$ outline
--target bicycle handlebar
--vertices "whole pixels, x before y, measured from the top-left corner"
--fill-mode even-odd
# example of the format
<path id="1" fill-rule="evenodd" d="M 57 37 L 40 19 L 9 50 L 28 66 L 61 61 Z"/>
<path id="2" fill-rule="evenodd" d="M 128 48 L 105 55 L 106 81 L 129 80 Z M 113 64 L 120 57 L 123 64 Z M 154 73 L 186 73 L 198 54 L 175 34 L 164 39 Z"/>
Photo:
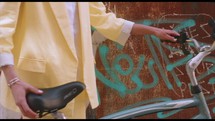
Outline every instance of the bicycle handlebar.
<path id="1" fill-rule="evenodd" d="M 183 30 L 179 32 L 180 34 L 180 36 L 176 36 L 175 39 L 176 37 L 176 42 L 173 42 L 169 40 L 165 40 L 165 42 L 172 43 L 179 43 L 181 45 L 180 48 L 181 50 L 182 48 L 183 53 L 186 55 L 190 54 L 190 53 L 187 46 L 189 45 L 186 43 L 190 42 L 194 42 L 195 48 L 196 48 L 198 52 L 206 50 L 204 51 L 213 51 L 215 47 L 214 48 L 215 44 L 213 41 L 213 43 L 210 47 L 210 50 L 208 47 L 210 46 L 206 46 L 200 47 L 200 45 L 197 40 L 192 38 L 188 38 L 187 33 Z M 212 18 L 211 20 L 209 20 L 208 24 L 211 28 L 212 26 L 212 31 L 211 36 L 214 40 L 215 42 L 215 22 Z M 164 40 L 161 40 L 161 42 L 164 42 Z"/>
<path id="2" fill-rule="evenodd" d="M 180 49 L 182 49 L 183 53 L 186 55 L 190 54 L 190 51 L 188 49 L 188 42 L 193 42 L 198 52 L 197 53 L 195 57 L 194 57 L 186 63 L 186 70 L 189 77 L 192 85 L 194 86 L 198 85 L 198 83 L 195 74 L 195 70 L 203 59 L 205 57 L 210 54 L 214 49 L 215 51 L 215 22 L 214 20 L 210 20 L 208 23 L 208 25 L 212 27 L 212 31 L 211 36 L 214 40 L 214 42 L 210 45 L 199 46 L 201 45 L 199 43 L 196 39 L 192 38 L 188 38 L 188 37 L 185 31 L 181 31 L 180 34 L 180 36 L 174 37 L 178 40 L 176 42 L 168 41 L 168 40 L 166 41 L 165 42 L 178 43 L 180 44 Z M 162 40 L 160 41 L 163 42 L 165 41 Z"/>
<path id="3" fill-rule="evenodd" d="M 190 41 L 194 42 L 194 44 L 197 50 L 198 50 L 198 54 L 189 61 L 187 62 L 186 66 L 186 70 L 191 82 L 192 86 L 194 86 L 198 85 L 198 84 L 195 74 L 195 70 L 203 59 L 213 51 L 215 50 L 215 41 L 210 45 L 208 45 L 200 46 L 200 45 L 196 39 L 190 38 L 192 39 L 190 39 L 186 41 Z M 212 32 L 211 37 L 215 40 L 215 24 L 214 20 L 210 20 L 208 24 L 212 27 Z"/>

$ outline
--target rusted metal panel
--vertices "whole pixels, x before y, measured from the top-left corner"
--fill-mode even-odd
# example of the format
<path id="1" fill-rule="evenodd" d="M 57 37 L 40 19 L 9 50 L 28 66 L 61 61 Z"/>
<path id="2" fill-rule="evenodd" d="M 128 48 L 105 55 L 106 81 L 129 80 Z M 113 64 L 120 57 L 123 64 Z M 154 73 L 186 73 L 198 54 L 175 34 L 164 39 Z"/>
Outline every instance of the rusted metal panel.
<path id="1" fill-rule="evenodd" d="M 107 39 L 99 45 L 96 52 L 96 72 L 98 89 L 98 93 L 100 97 L 100 106 L 94 111 L 97 118 L 113 113 L 125 108 L 146 103 L 146 101 L 153 103 L 157 101 L 163 101 L 191 97 L 191 93 L 189 91 L 189 79 L 186 73 L 185 64 L 189 59 L 191 57 L 173 49 L 177 48 L 177 44 L 173 45 L 174 48 L 170 49 L 160 43 L 157 42 L 156 38 L 149 36 L 131 36 L 124 47 Z M 212 41 L 208 34 L 211 31 L 207 24 L 208 20 L 215 17 L 215 4 L 212 2 L 104 2 L 107 8 L 107 11 L 116 13 L 117 17 L 121 17 L 141 24 L 145 24 L 158 27 L 172 29 L 179 29 L 184 27 L 189 36 L 201 41 L 201 42 L 210 44 Z M 203 91 L 206 95 L 215 93 L 214 86 L 215 88 L 215 56 L 210 54 L 210 58 L 206 59 L 198 68 L 196 74 L 200 83 L 203 88 Z M 194 108 L 175 112 L 162 112 L 157 114 L 140 117 L 143 118 L 181 118 L 179 119 L 191 118 L 198 111 Z M 213 116 L 215 115 L 215 104 L 213 101 L 210 105 L 210 109 Z"/>

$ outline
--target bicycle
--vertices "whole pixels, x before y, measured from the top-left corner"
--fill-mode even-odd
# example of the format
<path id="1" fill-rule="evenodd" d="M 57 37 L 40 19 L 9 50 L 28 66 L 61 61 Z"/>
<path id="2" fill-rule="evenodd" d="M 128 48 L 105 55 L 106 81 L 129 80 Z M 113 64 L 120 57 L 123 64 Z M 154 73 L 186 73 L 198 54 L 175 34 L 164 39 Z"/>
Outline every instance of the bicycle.
<path id="1" fill-rule="evenodd" d="M 209 96 L 205 96 L 202 91 L 200 85 L 199 85 L 195 75 L 195 70 L 203 59 L 208 55 L 212 53 L 213 50 L 215 50 L 215 41 L 211 45 L 207 45 L 201 46 L 196 39 L 191 38 L 187 38 L 186 33 L 181 33 L 181 35 L 177 38 L 177 42 L 181 44 L 181 48 L 183 52 L 188 54 L 189 52 L 186 47 L 186 42 L 193 42 L 197 50 L 197 54 L 191 59 L 186 63 L 186 71 L 190 80 L 191 84 L 190 88 L 189 88 L 192 94 L 191 98 L 180 99 L 162 102 L 155 103 L 153 104 L 149 104 L 125 110 L 120 111 L 100 118 L 101 119 L 129 119 L 146 115 L 159 112 L 166 111 L 181 109 L 186 109 L 194 107 L 198 107 L 199 113 L 195 115 L 192 119 L 212 119 L 207 102 L 208 101 L 215 100 L 215 93 Z M 44 93 L 43 95 L 38 95 L 31 93 L 27 94 L 26 98 L 29 105 L 32 110 L 38 113 L 40 118 L 50 113 L 56 119 L 66 119 L 63 113 L 59 112 L 60 109 L 64 108 L 67 104 L 69 102 L 78 95 L 85 89 L 85 85 L 80 82 L 71 82 L 66 84 L 51 88 L 47 88 L 43 89 Z M 213 28 L 213 31 L 211 35 L 214 40 L 215 40 L 215 27 L 214 22 L 210 23 Z"/>

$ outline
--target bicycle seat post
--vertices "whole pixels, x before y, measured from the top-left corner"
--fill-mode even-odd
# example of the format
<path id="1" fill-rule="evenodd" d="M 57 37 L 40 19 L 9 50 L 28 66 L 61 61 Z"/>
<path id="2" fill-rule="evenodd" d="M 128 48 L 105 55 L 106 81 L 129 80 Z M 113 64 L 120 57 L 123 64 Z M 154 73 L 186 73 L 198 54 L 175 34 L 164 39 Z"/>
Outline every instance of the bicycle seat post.
<path id="1" fill-rule="evenodd" d="M 57 111 L 50 114 L 55 118 L 53 119 L 66 119 L 65 115 L 61 112 Z"/>

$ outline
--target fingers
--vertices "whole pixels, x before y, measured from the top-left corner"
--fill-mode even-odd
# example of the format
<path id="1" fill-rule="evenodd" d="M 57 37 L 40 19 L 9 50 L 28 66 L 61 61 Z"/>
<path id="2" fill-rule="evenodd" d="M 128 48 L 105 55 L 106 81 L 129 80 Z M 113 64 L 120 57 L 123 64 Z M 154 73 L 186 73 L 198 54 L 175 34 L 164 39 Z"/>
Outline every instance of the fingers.
<path id="1" fill-rule="evenodd" d="M 36 94 L 42 94 L 43 92 L 43 91 L 39 89 L 29 85 L 28 87 L 28 91 L 32 92 Z"/>
<path id="2" fill-rule="evenodd" d="M 20 106 L 19 106 L 25 116 L 32 118 L 37 118 L 38 116 L 38 114 L 31 110 L 29 106 L 26 101 L 26 100 L 22 102 Z M 27 90 L 27 91 L 37 94 L 42 94 L 43 92 L 43 91 L 34 87 L 30 85 L 28 85 Z"/>
<path id="3" fill-rule="evenodd" d="M 177 32 L 173 30 L 172 29 L 171 34 L 173 34 L 175 36 L 179 36 L 181 35 Z"/>
<path id="4" fill-rule="evenodd" d="M 43 91 L 36 88 L 31 88 L 31 91 L 35 93 L 36 94 L 42 94 L 43 92 Z"/>
<path id="5" fill-rule="evenodd" d="M 16 104 L 19 108 L 23 115 L 30 118 L 36 118 L 37 114 L 31 110 L 27 103 L 26 98 L 26 90 L 24 88 L 20 88 L 20 86 L 13 86 L 13 90 L 15 88 L 17 89 L 12 93 L 14 93 L 14 97 Z"/>
<path id="6" fill-rule="evenodd" d="M 168 35 L 167 34 L 167 39 L 173 42 L 176 42 L 177 39 L 175 37 Z"/>
<path id="7" fill-rule="evenodd" d="M 24 116 L 31 118 L 33 118 L 33 119 L 38 117 L 37 113 L 33 112 L 29 107 L 26 101 L 22 101 L 21 104 L 20 102 L 18 106 Z"/>
<path id="8" fill-rule="evenodd" d="M 24 116 L 31 118 L 37 118 L 37 113 L 31 110 L 27 103 L 26 96 L 27 92 L 31 92 L 37 94 L 42 94 L 43 92 L 43 91 L 36 88 L 32 86 L 31 85 L 21 81 L 15 85 L 10 89 L 12 89 L 14 98 L 16 102 L 16 104 L 19 108 Z"/>
<path id="9" fill-rule="evenodd" d="M 177 32 L 173 30 L 166 30 L 166 33 L 172 36 L 179 36 L 181 35 Z"/>
<path id="10" fill-rule="evenodd" d="M 179 36 L 181 35 L 177 32 L 173 30 L 166 30 L 167 36 L 166 34 L 167 40 L 173 41 L 171 42 L 176 42 L 177 39 L 174 37 Z"/>

